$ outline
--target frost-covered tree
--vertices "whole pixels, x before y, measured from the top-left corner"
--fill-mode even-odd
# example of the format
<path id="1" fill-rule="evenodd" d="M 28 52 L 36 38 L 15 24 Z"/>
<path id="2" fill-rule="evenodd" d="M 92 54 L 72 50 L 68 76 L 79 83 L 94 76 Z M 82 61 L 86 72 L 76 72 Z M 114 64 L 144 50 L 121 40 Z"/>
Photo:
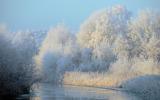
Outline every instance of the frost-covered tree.
<path id="1" fill-rule="evenodd" d="M 151 58 L 155 59 L 159 61 L 160 57 L 160 44 L 159 46 L 160 40 L 159 42 L 160 36 L 160 13 L 153 11 L 141 11 L 136 19 L 131 21 L 130 28 L 129 26 L 130 31 L 128 35 L 129 38 L 132 43 L 133 47 L 132 51 L 132 55 L 144 57 L 142 58 L 146 59 Z"/>
<path id="2" fill-rule="evenodd" d="M 32 33 L 32 32 L 27 31 L 25 32 L 17 32 L 12 40 L 12 44 L 16 50 L 17 54 L 17 57 L 21 60 L 17 61 L 20 64 L 22 72 L 24 71 L 26 75 L 25 77 L 30 80 L 31 79 L 36 79 L 39 77 L 36 77 L 37 71 L 35 70 L 39 70 L 35 67 L 35 61 L 34 63 L 33 57 L 37 54 L 38 48 L 37 49 L 35 39 L 34 37 Z M 29 82 L 31 81 L 27 81 L 25 82 Z"/>
<path id="3" fill-rule="evenodd" d="M 143 11 L 138 14 L 140 15 L 134 19 L 132 19 L 130 24 L 129 25 L 128 33 L 126 37 L 122 36 L 117 38 L 114 44 L 114 49 L 113 49 L 117 56 L 117 61 L 116 61 L 110 66 L 110 70 L 114 76 L 114 74 L 119 74 L 115 76 L 117 77 L 121 77 L 126 80 L 127 79 L 129 79 L 133 77 L 144 75 L 155 75 L 160 74 L 160 67 L 159 63 L 160 55 L 160 39 L 159 35 L 160 29 L 159 25 L 160 19 L 160 13 L 152 11 Z"/>
<path id="4" fill-rule="evenodd" d="M 120 34 L 125 35 L 127 32 L 127 24 L 130 18 L 130 12 L 124 7 L 119 5 L 108 9 L 102 10 L 99 11 L 90 16 L 81 26 L 80 30 L 77 36 L 78 40 L 78 41 L 81 45 L 81 46 L 85 47 L 94 48 L 100 44 L 100 43 L 104 41 L 108 43 L 107 44 L 111 45 L 114 41 L 117 34 Z"/>
<path id="5" fill-rule="evenodd" d="M 90 48 L 92 49 L 92 63 L 94 63 L 92 68 L 98 71 L 99 70 L 103 70 L 108 68 L 111 62 L 113 62 L 115 58 L 114 58 L 115 56 L 112 49 L 113 48 L 113 44 L 115 41 L 118 35 L 126 36 L 126 35 L 128 31 L 128 24 L 130 17 L 130 12 L 124 7 L 119 5 L 114 7 L 100 11 L 97 12 L 92 15 L 82 24 L 79 32 L 77 35 L 77 40 L 81 47 Z"/>
<path id="6" fill-rule="evenodd" d="M 95 71 L 105 71 L 106 72 L 110 65 L 110 63 L 112 63 L 116 58 L 115 59 L 115 54 L 113 52 L 111 47 L 106 44 L 106 42 L 102 42 L 104 43 L 100 43 L 99 46 L 97 46 L 94 50 L 93 48 L 92 55 L 92 60 L 91 60 L 93 64 L 92 66 L 92 70 Z"/>
<path id="7" fill-rule="evenodd" d="M 13 33 L 6 31 L 1 31 L 0 34 L 0 78 L 1 76 L 0 83 L 1 88 L 0 91 L 0 95 L 11 95 L 15 96 L 21 93 L 28 92 L 29 92 L 30 86 L 37 80 L 36 73 L 35 65 L 32 59 L 32 57 L 36 54 L 36 50 L 33 45 L 35 45 L 33 41 L 31 40 L 33 40 L 28 33 Z M 12 35 L 12 39 L 11 37 Z"/>
<path id="8" fill-rule="evenodd" d="M 29 31 L 27 32 L 17 32 L 12 40 L 12 46 L 13 44 L 16 49 L 17 47 L 16 51 L 17 49 L 17 53 L 18 51 L 20 55 L 18 56 L 21 56 L 21 59 L 24 59 L 22 60 L 26 62 L 23 63 L 27 62 L 25 63 L 29 62 L 29 63 L 33 61 L 32 58 L 36 53 L 37 51 L 35 39 L 31 31 L 30 33 Z M 27 61 L 25 61 L 26 59 Z"/>
<path id="9" fill-rule="evenodd" d="M 90 48 L 82 48 L 84 49 L 81 48 L 78 58 L 79 58 L 78 62 L 79 60 L 79 65 L 78 70 L 83 71 L 91 71 L 93 66 L 93 64 L 91 60 L 92 60 L 92 49 Z"/>
<path id="10" fill-rule="evenodd" d="M 40 52 L 39 53 L 35 58 L 36 62 L 37 62 L 37 66 L 39 66 L 42 71 L 43 74 L 44 72 L 44 76 L 47 82 L 48 81 L 57 81 L 57 77 L 60 77 L 56 75 L 58 75 L 64 72 L 64 70 L 68 70 L 72 68 L 70 67 L 74 67 L 74 63 L 76 63 L 71 61 L 75 60 L 74 57 L 75 55 L 73 54 L 77 53 L 77 47 L 75 43 L 75 38 L 71 32 L 70 32 L 68 28 L 61 24 L 59 24 L 54 28 L 50 29 L 40 48 Z"/>
<path id="11" fill-rule="evenodd" d="M 10 91 L 11 89 L 16 90 L 12 81 L 15 80 L 13 81 L 18 80 L 15 78 L 17 78 L 15 74 L 17 70 L 14 68 L 16 65 L 15 60 L 16 62 L 16 52 L 11 45 L 9 40 L 7 38 L 3 33 L 0 33 L 0 78 L 1 76 L 0 81 L 0 85 L 1 87 L 0 92 L 0 96 L 3 95 L 5 95 L 9 93 L 9 89 Z"/>

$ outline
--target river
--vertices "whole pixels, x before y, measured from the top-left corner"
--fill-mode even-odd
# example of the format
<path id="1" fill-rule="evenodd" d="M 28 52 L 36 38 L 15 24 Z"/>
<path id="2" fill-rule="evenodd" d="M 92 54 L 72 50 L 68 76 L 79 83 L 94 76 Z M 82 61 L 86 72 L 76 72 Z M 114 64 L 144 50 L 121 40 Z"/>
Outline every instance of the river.
<path id="1" fill-rule="evenodd" d="M 24 94 L 18 97 L 17 100 L 141 100 L 140 98 L 135 95 L 123 91 L 119 91 L 107 89 L 100 88 L 88 87 L 74 86 L 68 85 L 58 86 L 46 83 L 44 83 L 34 84 L 31 90 L 30 94 Z"/>

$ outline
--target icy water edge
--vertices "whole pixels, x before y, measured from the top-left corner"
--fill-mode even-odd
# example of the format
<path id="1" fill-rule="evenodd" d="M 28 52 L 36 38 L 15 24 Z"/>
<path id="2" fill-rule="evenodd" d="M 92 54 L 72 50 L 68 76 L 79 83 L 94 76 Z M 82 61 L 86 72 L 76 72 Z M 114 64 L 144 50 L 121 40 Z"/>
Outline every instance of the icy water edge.
<path id="1" fill-rule="evenodd" d="M 118 91 L 114 90 L 100 88 L 88 87 L 74 86 L 68 85 L 58 86 L 46 83 L 38 83 L 40 84 L 35 84 L 32 88 L 32 90 L 30 94 L 24 94 L 18 97 L 17 100 L 142 100 L 137 96 L 127 92 L 122 91 Z"/>

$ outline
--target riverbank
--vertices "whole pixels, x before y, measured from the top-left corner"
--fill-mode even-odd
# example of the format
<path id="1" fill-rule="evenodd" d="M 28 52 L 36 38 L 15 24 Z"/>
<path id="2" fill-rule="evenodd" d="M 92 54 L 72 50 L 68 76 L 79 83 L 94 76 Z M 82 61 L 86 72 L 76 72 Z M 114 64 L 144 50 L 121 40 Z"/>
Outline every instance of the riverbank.
<path id="1" fill-rule="evenodd" d="M 100 87 L 118 87 L 125 81 L 133 77 L 135 75 L 125 75 L 121 74 L 117 75 L 105 73 L 91 72 L 67 72 L 64 74 L 63 83 L 63 84 L 67 84 L 81 86 L 85 86 Z"/>
<path id="2" fill-rule="evenodd" d="M 95 73 L 77 72 L 69 72 L 65 74 L 63 82 L 65 83 L 63 84 L 67 84 L 79 86 L 85 87 L 83 86 L 89 87 L 93 87 L 98 88 L 105 89 L 128 92 L 136 95 L 146 100 L 158 100 L 159 97 L 160 99 L 160 75 L 143 75 L 131 77 L 129 75 L 123 78 L 122 77 L 121 75 L 116 77 L 110 76 L 106 74 L 99 73 Z"/>

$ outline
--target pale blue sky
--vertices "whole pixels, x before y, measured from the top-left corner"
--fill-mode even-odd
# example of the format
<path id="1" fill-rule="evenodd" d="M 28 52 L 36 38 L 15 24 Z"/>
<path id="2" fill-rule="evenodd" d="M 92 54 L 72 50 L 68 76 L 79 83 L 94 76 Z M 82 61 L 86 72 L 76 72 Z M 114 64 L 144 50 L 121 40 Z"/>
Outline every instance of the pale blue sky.
<path id="1" fill-rule="evenodd" d="M 43 29 L 47 29 L 50 27 L 55 25 L 60 22 L 64 22 L 67 25 L 73 30 L 77 30 L 82 22 L 93 12 L 100 9 L 110 7 L 114 5 L 121 4 L 125 6 L 131 11 L 136 12 L 140 9 L 147 9 L 145 8 L 154 9 L 158 9 L 159 11 L 160 5 L 160 0 L 0 0 L 0 23 L 5 24 L 12 30 L 17 30 L 21 29 L 22 30 L 31 29 L 38 30 Z"/>

